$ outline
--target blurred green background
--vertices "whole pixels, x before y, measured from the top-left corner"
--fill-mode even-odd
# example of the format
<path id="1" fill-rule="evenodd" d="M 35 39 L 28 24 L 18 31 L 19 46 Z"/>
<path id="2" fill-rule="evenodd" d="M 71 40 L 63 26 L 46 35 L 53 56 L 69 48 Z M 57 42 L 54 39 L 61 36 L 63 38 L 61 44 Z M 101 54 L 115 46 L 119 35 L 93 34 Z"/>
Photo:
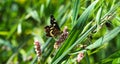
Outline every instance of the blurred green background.
<path id="1" fill-rule="evenodd" d="M 60 0 L 62 1 L 56 0 L 51 0 L 53 1 L 47 0 L 0 0 L 0 64 L 6 63 L 10 61 L 11 64 L 22 63 L 31 63 L 31 59 L 32 61 L 34 57 L 35 59 L 36 54 L 34 50 L 34 36 L 38 38 L 39 39 L 41 44 L 44 44 L 44 41 L 47 41 L 45 40 L 49 38 L 45 36 L 44 26 L 45 28 L 45 26 L 50 24 L 49 20 L 50 18 L 50 14 L 54 14 L 56 20 L 60 20 L 58 23 L 60 23 L 62 17 L 63 16 L 65 15 L 65 12 L 68 12 L 70 7 L 70 2 L 72 1 L 68 1 Z M 63 18 L 62 21 L 63 22 L 67 19 L 65 18 Z M 65 10 L 68 9 L 67 11 Z"/>
<path id="2" fill-rule="evenodd" d="M 31 63 L 32 64 L 36 59 L 36 54 L 34 48 L 34 38 L 40 39 L 39 40 L 41 44 L 43 57 L 42 63 L 43 61 L 44 63 L 42 64 L 50 63 L 53 57 L 51 57 L 55 54 L 53 48 L 53 47 L 55 40 L 44 35 L 46 34 L 44 28 L 46 25 L 50 25 L 50 14 L 53 14 L 57 21 L 57 22 L 63 31 L 64 26 L 68 26 L 69 33 L 72 29 L 74 24 L 72 23 L 73 19 L 73 14 L 75 7 L 73 6 L 77 3 L 74 2 L 77 0 L 0 0 L 0 64 L 6 64 L 4 63 L 13 64 L 27 64 Z M 108 64 L 105 62 L 112 63 L 113 58 L 114 59 L 116 58 L 120 58 L 120 33 L 118 33 L 116 37 L 109 41 L 110 42 L 112 42 L 110 44 L 108 43 L 104 45 L 103 45 L 96 49 L 96 48 L 91 51 L 88 51 L 89 54 L 91 54 L 91 56 L 89 56 L 90 62 L 92 64 L 100 62 L 98 61 L 103 61 L 103 63 Z M 114 11 L 115 13 L 113 19 L 107 21 L 97 33 L 91 33 L 86 40 L 84 40 L 85 44 L 86 42 L 88 46 L 88 40 L 90 44 L 94 42 L 99 38 L 107 33 L 111 30 L 119 26 L 120 26 L 120 7 L 119 7 Z M 104 8 L 103 9 L 101 16 L 103 16 L 117 4 L 120 0 L 102 0 L 97 3 L 95 7 L 95 9 L 90 13 L 92 13 L 87 20 L 86 26 L 90 21 L 95 20 L 96 16 L 97 13 L 100 7 L 100 6 Z M 78 3 L 78 14 L 76 17 L 76 19 L 78 19 L 84 11 L 94 0 L 80 0 L 80 3 Z M 109 58 L 110 54 L 111 55 L 115 53 L 119 55 L 112 56 L 112 60 L 111 61 L 111 57 Z M 75 61 L 73 57 L 71 60 L 74 60 L 70 62 L 72 63 L 70 64 L 74 64 Z M 85 58 L 82 62 L 82 64 L 87 64 L 85 60 Z M 93 26 L 95 23 L 94 21 L 89 27 Z M 92 39 L 88 38 L 92 36 Z"/>

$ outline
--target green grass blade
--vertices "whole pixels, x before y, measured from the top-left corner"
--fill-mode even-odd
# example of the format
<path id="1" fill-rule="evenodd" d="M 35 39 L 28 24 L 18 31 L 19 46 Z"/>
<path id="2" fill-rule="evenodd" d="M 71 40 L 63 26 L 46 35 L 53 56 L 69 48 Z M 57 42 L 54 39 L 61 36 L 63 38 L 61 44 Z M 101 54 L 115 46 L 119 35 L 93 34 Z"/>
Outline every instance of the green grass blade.
<path id="1" fill-rule="evenodd" d="M 91 64 L 90 63 L 89 57 L 87 52 L 85 52 L 86 54 L 86 58 L 85 56 L 87 63 L 87 64 Z"/>
<path id="2" fill-rule="evenodd" d="M 74 48 L 72 47 L 74 47 L 79 43 L 80 43 L 88 36 L 91 31 L 95 29 L 96 26 L 91 27 L 85 34 L 82 35 L 71 47 L 70 47 L 63 53 L 61 55 L 56 61 L 58 61 L 62 58 L 72 49 Z"/>
<path id="3" fill-rule="evenodd" d="M 114 59 L 119 57 L 120 55 L 120 50 L 117 51 L 106 58 L 101 61 L 101 63 L 106 63 L 111 61 L 114 60 Z"/>
<path id="4" fill-rule="evenodd" d="M 32 11 L 29 12 L 29 13 L 33 19 L 40 23 L 41 22 L 39 18 L 39 16 L 36 10 Z"/>
<path id="5" fill-rule="evenodd" d="M 100 24 L 100 20 L 102 15 L 102 7 L 98 10 L 97 14 L 96 19 L 97 28 L 99 28 Z"/>
<path id="6" fill-rule="evenodd" d="M 111 40 L 112 39 L 116 36 L 117 36 L 117 35 L 120 31 L 120 27 L 118 27 L 114 29 L 110 32 L 104 36 L 100 38 L 92 44 L 87 47 L 86 48 L 86 49 L 90 49 L 91 50 L 100 46 L 106 42 Z"/>
<path id="7" fill-rule="evenodd" d="M 15 32 L 17 28 L 18 24 L 17 22 L 15 25 L 14 24 L 10 31 L 8 35 L 7 34 L 7 39 L 9 39 Z"/>
<path id="8" fill-rule="evenodd" d="M 74 27 L 70 33 L 69 37 L 68 38 L 64 43 L 62 47 L 57 51 L 57 53 L 53 59 L 52 62 L 54 64 L 58 63 L 72 48 L 70 48 L 73 43 L 74 43 L 78 36 L 82 31 L 84 26 L 85 26 L 86 20 L 87 20 L 90 13 L 91 12 L 98 1 L 98 0 L 94 2 L 83 12 L 83 13 L 77 21 L 78 21 L 76 25 Z M 73 45 L 73 47 L 74 47 L 74 46 Z M 62 54 L 62 55 L 61 56 L 61 54 Z"/>
<path id="9" fill-rule="evenodd" d="M 88 18 L 88 17 L 96 4 L 98 1 L 99 0 L 97 0 L 91 4 L 82 14 L 78 19 L 77 21 L 78 21 L 74 27 L 74 30 L 75 28 L 80 30 L 83 29 L 84 26 Z"/>
<path id="10" fill-rule="evenodd" d="M 60 9 L 54 14 L 55 16 L 58 15 L 56 18 L 56 20 L 61 20 L 62 15 L 65 13 L 66 13 L 67 9 L 70 7 L 70 3 L 69 3 L 65 6 L 60 7 Z M 60 14 L 59 15 L 59 13 L 60 13 Z"/>
<path id="11" fill-rule="evenodd" d="M 119 33 L 116 40 L 117 42 L 116 41 L 117 47 L 117 49 L 120 49 L 120 33 Z"/>
<path id="12" fill-rule="evenodd" d="M 75 2 L 73 7 L 73 11 L 72 22 L 73 27 L 76 22 L 77 17 L 79 9 L 80 1 L 81 0 L 75 0 Z"/>

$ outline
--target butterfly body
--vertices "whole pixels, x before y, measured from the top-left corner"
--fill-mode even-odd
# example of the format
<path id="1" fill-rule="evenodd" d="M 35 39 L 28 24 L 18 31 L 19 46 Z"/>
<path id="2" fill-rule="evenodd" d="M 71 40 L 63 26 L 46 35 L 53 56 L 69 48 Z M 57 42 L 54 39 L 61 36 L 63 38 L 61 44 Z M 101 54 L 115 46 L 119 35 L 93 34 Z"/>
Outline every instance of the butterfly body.
<path id="1" fill-rule="evenodd" d="M 54 37 L 60 34 L 61 34 L 60 28 L 59 27 L 56 21 L 55 20 L 54 16 L 52 14 L 50 18 L 50 23 L 51 25 L 50 26 L 46 26 L 45 29 L 46 32 L 46 36 L 50 37 Z"/>

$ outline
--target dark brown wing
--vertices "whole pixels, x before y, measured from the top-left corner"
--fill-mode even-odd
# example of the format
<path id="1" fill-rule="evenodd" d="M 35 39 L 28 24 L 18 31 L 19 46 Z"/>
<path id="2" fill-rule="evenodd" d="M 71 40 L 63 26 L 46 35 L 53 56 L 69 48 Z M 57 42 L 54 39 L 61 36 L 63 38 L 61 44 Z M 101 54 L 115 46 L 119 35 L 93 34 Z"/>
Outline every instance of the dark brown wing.
<path id="1" fill-rule="evenodd" d="M 55 36 L 59 35 L 61 33 L 59 29 L 55 27 L 52 29 L 52 34 Z"/>
<path id="2" fill-rule="evenodd" d="M 53 15 L 50 16 L 50 22 L 52 26 L 55 21 L 55 19 Z"/>
<path id="3" fill-rule="evenodd" d="M 46 36 L 51 37 L 52 37 L 56 36 L 60 34 L 60 29 L 58 25 L 55 20 L 54 16 L 52 14 L 50 17 L 50 21 L 51 25 L 50 26 L 46 26 L 45 28 L 46 34 Z"/>
<path id="4" fill-rule="evenodd" d="M 45 28 L 46 36 L 53 37 L 50 35 L 50 31 L 51 31 L 49 26 L 46 26 Z"/>
<path id="5" fill-rule="evenodd" d="M 60 30 L 59 26 L 56 21 L 53 15 L 50 16 L 50 21 L 51 25 Z"/>

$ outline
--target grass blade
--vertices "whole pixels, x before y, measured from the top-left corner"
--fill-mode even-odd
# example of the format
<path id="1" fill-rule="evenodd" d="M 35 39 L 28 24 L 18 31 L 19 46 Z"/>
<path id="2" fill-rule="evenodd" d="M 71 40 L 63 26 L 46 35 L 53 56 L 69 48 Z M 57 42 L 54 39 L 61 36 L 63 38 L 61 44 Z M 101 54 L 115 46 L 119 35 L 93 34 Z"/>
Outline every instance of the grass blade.
<path id="1" fill-rule="evenodd" d="M 101 16 L 102 16 L 102 7 L 98 10 L 96 18 L 97 30 L 99 29 Z"/>
<path id="2" fill-rule="evenodd" d="M 73 11 L 72 22 L 73 27 L 75 25 L 78 13 L 79 10 L 80 0 L 75 0 L 75 2 L 73 7 Z"/>
<path id="3" fill-rule="evenodd" d="M 109 56 L 107 58 L 103 59 L 101 63 L 106 63 L 111 61 L 114 60 L 114 59 L 119 57 L 120 55 L 120 50 L 117 51 Z"/>
<path id="4" fill-rule="evenodd" d="M 117 35 L 120 31 L 120 27 L 118 27 L 114 29 L 110 32 L 104 36 L 100 38 L 92 44 L 87 47 L 86 48 L 86 49 L 90 49 L 91 50 L 100 46 L 106 42 L 111 40 L 112 39 L 116 36 L 117 36 Z"/>
<path id="5" fill-rule="evenodd" d="M 54 64 L 58 63 L 68 52 L 77 44 L 74 44 L 74 46 L 72 44 L 74 43 L 78 36 L 82 31 L 86 21 L 87 20 L 90 13 L 91 12 L 98 1 L 98 0 L 94 2 L 83 12 L 83 13 L 77 21 L 79 21 L 77 23 L 72 30 L 68 38 L 64 43 L 62 47 L 58 50 L 55 56 L 52 61 L 53 64 Z M 80 30 L 81 30 L 81 31 L 80 32 Z M 62 54 L 62 55 L 61 56 L 61 54 Z"/>

